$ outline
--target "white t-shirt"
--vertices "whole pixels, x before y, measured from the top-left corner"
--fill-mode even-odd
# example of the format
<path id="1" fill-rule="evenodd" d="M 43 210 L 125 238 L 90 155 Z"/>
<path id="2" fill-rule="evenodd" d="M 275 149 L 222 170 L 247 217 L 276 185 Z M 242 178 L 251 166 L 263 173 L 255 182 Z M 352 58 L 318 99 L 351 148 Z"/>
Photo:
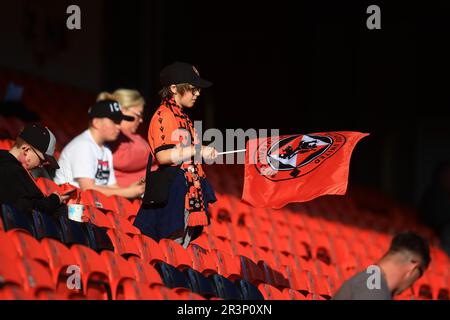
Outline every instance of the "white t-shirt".
<path id="1" fill-rule="evenodd" d="M 100 147 L 94 140 L 89 130 L 86 131 L 74 138 L 63 150 L 60 156 L 58 163 L 60 167 L 56 172 L 54 181 L 58 184 L 69 183 L 79 188 L 79 184 L 73 179 L 82 178 L 88 178 L 95 179 L 95 184 L 103 186 L 116 184 L 116 180 L 113 167 L 113 158 L 111 150 L 107 146 Z"/>

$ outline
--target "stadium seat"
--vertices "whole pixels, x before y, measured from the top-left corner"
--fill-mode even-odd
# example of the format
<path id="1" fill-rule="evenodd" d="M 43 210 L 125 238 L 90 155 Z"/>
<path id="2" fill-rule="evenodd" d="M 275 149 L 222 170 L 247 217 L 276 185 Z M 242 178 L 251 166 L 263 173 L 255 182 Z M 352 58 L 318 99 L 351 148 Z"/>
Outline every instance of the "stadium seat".
<path id="1" fill-rule="evenodd" d="M 62 242 L 62 233 L 59 222 L 54 218 L 48 214 L 33 210 L 32 212 L 33 226 L 35 231 L 35 235 L 38 240 L 45 238 L 52 238 Z"/>
<path id="2" fill-rule="evenodd" d="M 240 292 L 234 283 L 228 279 L 220 275 L 216 274 L 208 277 L 208 279 L 212 282 L 215 293 L 216 296 L 226 300 L 240 300 L 241 296 Z"/>
<path id="3" fill-rule="evenodd" d="M 151 238 L 144 235 L 135 235 L 133 239 L 137 247 L 139 253 L 142 260 L 148 263 L 153 264 L 159 262 L 165 261 L 164 255 L 158 243 Z"/>
<path id="4" fill-rule="evenodd" d="M 35 180 L 37 185 L 41 191 L 45 192 L 43 193 L 49 195 L 55 192 L 58 192 L 59 194 L 59 186 L 51 180 L 43 177 L 40 177 Z"/>
<path id="5" fill-rule="evenodd" d="M 258 287 L 258 289 L 262 294 L 265 300 L 284 300 L 283 294 L 276 288 L 270 285 L 266 284 L 260 284 Z"/>
<path id="6" fill-rule="evenodd" d="M 84 214 L 89 220 L 89 222 L 99 227 L 106 228 L 111 229 L 109 228 L 114 228 L 112 223 L 101 210 L 93 206 L 87 205 L 85 205 L 85 210 Z"/>
<path id="7" fill-rule="evenodd" d="M 234 257 L 224 252 L 217 250 L 212 250 L 210 253 L 215 260 L 216 264 L 218 268 L 218 274 L 219 274 L 233 281 L 243 277 L 241 275 L 240 261 L 238 257 Z"/>
<path id="8" fill-rule="evenodd" d="M 140 257 L 140 254 L 135 242 L 131 237 L 126 234 L 121 233 L 114 229 L 108 229 L 107 234 L 110 239 L 112 243 L 114 248 L 114 252 L 125 257 L 135 256 Z"/>
<path id="9" fill-rule="evenodd" d="M 244 256 L 238 256 L 240 260 L 240 262 L 243 278 L 249 282 L 254 285 L 257 285 L 265 281 L 264 273 L 259 266 L 250 259 Z"/>
<path id="10" fill-rule="evenodd" d="M 255 260 L 255 248 L 249 245 L 242 245 L 241 243 L 235 242 L 233 243 L 231 243 L 233 256 L 234 255 L 237 256 L 241 255 L 253 260 L 254 258 Z"/>
<path id="11" fill-rule="evenodd" d="M 206 300 L 205 298 L 198 294 L 193 292 L 187 291 L 176 292 L 178 291 L 175 292 L 176 296 L 176 299 L 183 300 L 187 300 L 191 301 L 196 300 Z"/>
<path id="12" fill-rule="evenodd" d="M 15 264 L 17 271 L 20 275 L 22 279 L 23 288 L 27 291 L 32 293 L 35 299 L 41 299 L 46 300 L 52 297 L 55 292 L 54 288 L 55 288 L 49 271 L 43 266 L 39 263 L 35 261 L 28 258 L 24 258 L 17 259 Z"/>
<path id="13" fill-rule="evenodd" d="M 137 257 L 129 257 L 128 262 L 135 275 L 137 282 L 141 283 L 151 287 L 156 286 L 162 286 L 163 284 L 161 277 L 157 270 L 151 265 L 145 262 Z"/>
<path id="14" fill-rule="evenodd" d="M 231 223 L 221 223 L 213 222 L 209 227 L 205 229 L 206 233 L 212 234 L 213 235 L 221 240 L 231 240 L 230 227 L 231 229 Z"/>
<path id="15" fill-rule="evenodd" d="M 11 239 L 9 235 L 9 234 L 1 232 L 0 233 L 0 256 L 2 256 L 5 260 L 3 261 L 15 261 L 19 256 L 18 250 L 17 249 L 14 243 Z"/>
<path id="16" fill-rule="evenodd" d="M 331 264 L 332 260 L 331 259 L 331 253 L 330 255 L 331 249 L 330 242 L 327 234 L 316 233 L 312 238 L 313 238 L 314 248 L 313 256 L 327 264 Z"/>
<path id="17" fill-rule="evenodd" d="M 106 216 L 110 221 L 113 227 L 114 228 L 118 230 L 119 232 L 127 234 L 131 236 L 138 235 L 140 234 L 140 231 L 134 226 L 125 218 L 114 212 L 109 212 L 105 214 L 107 215 Z"/>
<path id="18" fill-rule="evenodd" d="M 217 273 L 217 266 L 214 260 L 208 251 L 199 246 L 195 244 L 191 244 L 187 249 L 187 251 L 192 261 L 192 265 L 193 269 L 198 271 L 202 273 L 203 275 L 208 276 L 211 274 Z"/>
<path id="19" fill-rule="evenodd" d="M 299 291 L 305 296 L 306 296 L 311 293 L 312 293 L 312 291 L 309 278 L 308 273 L 307 271 L 300 271 L 296 270 L 289 266 L 284 267 L 286 271 L 286 275 L 289 282 L 289 287 L 295 290 Z"/>
<path id="20" fill-rule="evenodd" d="M 131 299 L 135 299 L 139 298 L 140 292 L 133 286 L 133 282 L 135 282 L 135 275 L 129 263 L 122 257 L 110 251 L 104 251 L 100 253 L 100 255 L 108 271 L 109 281 L 112 293 L 112 299 L 115 300 Z M 127 290 L 124 290 L 123 282 L 127 282 Z M 131 296 L 127 296 L 128 293 Z"/>
<path id="21" fill-rule="evenodd" d="M 129 221 L 130 216 L 136 216 L 139 209 L 139 207 L 137 207 L 129 200 L 123 197 L 119 196 L 112 196 L 110 197 L 115 209 L 114 211 L 120 215 L 122 217 L 128 220 Z"/>
<path id="22" fill-rule="evenodd" d="M 269 265 L 263 261 L 260 261 L 258 264 L 263 272 L 264 276 L 264 283 L 265 283 L 269 284 L 278 288 L 281 288 L 290 287 L 288 278 L 285 274 L 283 268 L 276 268 L 273 266 Z"/>
<path id="23" fill-rule="evenodd" d="M 112 242 L 107 233 L 107 229 L 99 227 L 90 223 L 85 223 L 87 238 L 88 236 L 89 247 L 97 252 L 100 252 L 104 250 L 114 251 L 115 250 Z"/>
<path id="24" fill-rule="evenodd" d="M 0 286 L 0 301 L 3 300 L 33 300 L 34 298 L 33 294 L 25 291 L 17 285 L 7 285 L 1 286 L 1 283 Z"/>
<path id="25" fill-rule="evenodd" d="M 22 287 L 22 279 L 20 275 L 17 271 L 16 261 L 18 261 L 18 255 L 15 250 L 12 243 L 7 244 L 6 241 L 4 243 L 5 238 L 0 238 L 2 240 L 2 244 L 0 247 L 0 288 L 3 288 L 4 286 L 11 285 L 19 287 Z"/>
<path id="26" fill-rule="evenodd" d="M 215 292 L 211 283 L 206 277 L 199 272 L 190 268 L 186 268 L 183 272 L 184 273 L 191 291 L 200 295 L 208 299 L 215 296 Z"/>
<path id="27" fill-rule="evenodd" d="M 250 230 L 246 228 L 235 226 L 231 224 L 228 225 L 232 226 L 230 229 L 230 234 L 233 234 L 232 239 L 233 243 L 237 243 L 245 246 L 254 245 L 255 245 L 255 242 L 253 238 L 252 240 L 252 235 L 250 234 Z"/>
<path id="28" fill-rule="evenodd" d="M 244 300 L 264 300 L 263 296 L 256 286 L 247 281 L 243 279 L 240 279 L 235 282 L 236 285 L 241 294 L 241 299 Z"/>
<path id="29" fill-rule="evenodd" d="M 253 245 L 267 251 L 269 251 L 273 250 L 272 240 L 269 234 L 270 233 L 262 232 L 258 231 L 252 232 L 251 233 L 253 241 L 252 245 Z"/>
<path id="30" fill-rule="evenodd" d="M 29 233 L 29 234 L 34 236 L 34 228 L 33 230 L 31 219 L 29 214 L 21 212 L 22 211 L 17 210 L 11 206 L 6 204 L 1 204 L 1 215 L 3 223 L 3 227 L 4 231 L 7 231 L 15 229 L 22 230 Z"/>
<path id="31" fill-rule="evenodd" d="M 116 300 L 143 300 L 147 299 L 147 296 L 149 288 L 145 287 L 142 286 L 135 281 L 136 280 L 126 278 L 122 280 L 116 294 Z"/>
<path id="32" fill-rule="evenodd" d="M 335 291 L 331 284 L 331 282 L 328 276 L 321 276 L 313 274 L 312 274 L 310 280 L 311 278 L 311 284 L 313 295 L 318 295 L 327 300 L 331 299 Z"/>
<path id="33" fill-rule="evenodd" d="M 167 263 L 172 265 L 180 269 L 192 267 L 192 260 L 189 255 L 187 251 L 179 244 L 173 240 L 169 239 L 162 239 L 159 241 L 159 245 Z"/>
<path id="34" fill-rule="evenodd" d="M 306 297 L 298 291 L 288 288 L 284 288 L 281 293 L 283 297 L 284 300 L 312 300 L 311 296 L 307 297 Z"/>
<path id="35" fill-rule="evenodd" d="M 200 235 L 200 236 L 192 241 L 191 240 L 191 244 L 194 244 L 206 250 L 211 250 L 211 247 L 209 243 L 208 235 L 204 232 Z"/>
<path id="36" fill-rule="evenodd" d="M 113 199 L 96 190 L 86 190 L 81 192 L 81 203 L 93 206 L 105 211 L 115 211 L 116 209 Z"/>
<path id="37" fill-rule="evenodd" d="M 66 283 L 70 273 L 68 267 L 76 265 L 76 261 L 71 252 L 68 248 L 58 241 L 52 239 L 46 238 L 41 240 L 41 245 L 44 251 L 48 258 L 48 263 L 52 278 L 54 284 L 57 292 L 64 292 L 67 287 Z M 61 288 L 65 290 L 60 291 Z"/>
<path id="38" fill-rule="evenodd" d="M 64 216 L 60 216 L 58 220 L 61 228 L 62 242 L 69 246 L 73 244 L 78 244 L 86 246 L 89 246 L 89 241 L 86 232 L 86 227 L 85 223 L 81 223 L 71 220 Z"/>
<path id="39" fill-rule="evenodd" d="M 48 267 L 49 260 L 48 262 L 48 257 L 45 252 L 40 242 L 33 237 L 26 233 L 22 232 L 13 232 L 15 231 L 7 233 L 14 244 L 16 248 L 18 253 L 21 257 L 34 260 Z"/>
<path id="40" fill-rule="evenodd" d="M 189 286 L 187 281 L 183 273 L 173 266 L 168 264 L 164 262 L 158 262 L 155 264 L 155 268 L 159 273 L 165 285 L 169 288 L 183 288 L 189 290 Z"/>
<path id="41" fill-rule="evenodd" d="M 112 298 L 112 294 L 108 279 L 108 269 L 100 256 L 93 250 L 84 246 L 75 244 L 70 249 L 79 267 L 83 292 L 88 299 L 93 299 L 106 300 Z"/>
<path id="42" fill-rule="evenodd" d="M 255 213 L 256 215 L 254 218 L 256 228 L 253 230 L 257 230 L 259 232 L 265 233 L 267 234 L 273 232 L 273 227 L 271 222 L 267 216 L 266 215 L 266 211 L 263 211 L 265 215 L 263 216 L 258 216 L 258 212 L 261 212 L 261 210 L 257 210 Z"/>
<path id="43" fill-rule="evenodd" d="M 222 240 L 212 235 L 209 235 L 209 241 L 211 249 L 209 250 L 211 251 L 214 249 L 216 249 L 226 253 L 230 255 L 234 255 L 234 249 L 231 241 L 229 240 Z"/>
<path id="44" fill-rule="evenodd" d="M 358 263 L 355 258 L 355 256 L 351 253 L 348 242 L 343 238 L 335 238 L 333 241 L 333 248 L 331 252 L 332 256 L 332 261 L 341 266 L 345 269 L 349 270 L 353 270 L 357 267 Z"/>
<path id="45" fill-rule="evenodd" d="M 10 150 L 14 144 L 14 141 L 10 139 L 0 139 L 0 149 L 3 150 Z"/>

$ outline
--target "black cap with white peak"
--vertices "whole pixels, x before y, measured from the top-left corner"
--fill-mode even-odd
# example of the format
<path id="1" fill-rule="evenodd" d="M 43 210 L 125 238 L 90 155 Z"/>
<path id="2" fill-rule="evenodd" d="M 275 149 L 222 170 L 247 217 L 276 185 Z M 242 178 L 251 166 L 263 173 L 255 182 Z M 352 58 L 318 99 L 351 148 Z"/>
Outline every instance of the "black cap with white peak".
<path id="1" fill-rule="evenodd" d="M 43 126 L 42 124 L 37 123 L 35 124 L 28 124 L 19 135 L 19 137 L 36 149 L 42 153 L 47 161 L 48 161 L 51 168 L 58 169 L 59 166 L 54 156 L 55 147 L 56 143 L 56 139 L 54 135 L 48 128 Z"/>

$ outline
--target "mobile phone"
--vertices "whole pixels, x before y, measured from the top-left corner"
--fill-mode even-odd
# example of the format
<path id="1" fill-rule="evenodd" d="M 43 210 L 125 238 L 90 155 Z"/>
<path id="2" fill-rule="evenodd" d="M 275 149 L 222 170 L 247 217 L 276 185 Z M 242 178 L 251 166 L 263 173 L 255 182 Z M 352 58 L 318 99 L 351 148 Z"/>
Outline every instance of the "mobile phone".
<path id="1" fill-rule="evenodd" d="M 71 189 L 69 190 L 62 194 L 65 195 L 70 195 L 76 191 L 76 189 Z"/>

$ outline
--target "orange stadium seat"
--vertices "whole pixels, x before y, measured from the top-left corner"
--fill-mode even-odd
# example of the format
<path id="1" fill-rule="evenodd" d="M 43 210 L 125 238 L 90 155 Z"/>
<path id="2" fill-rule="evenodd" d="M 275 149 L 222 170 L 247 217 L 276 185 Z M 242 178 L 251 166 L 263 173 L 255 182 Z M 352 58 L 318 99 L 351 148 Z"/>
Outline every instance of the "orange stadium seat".
<path id="1" fill-rule="evenodd" d="M 99 227 L 108 228 L 108 229 L 113 228 L 113 224 L 102 211 L 95 207 L 90 205 L 85 205 L 85 210 L 83 214 L 88 218 L 91 223 Z"/>
<path id="2" fill-rule="evenodd" d="M 122 233 L 115 229 L 108 229 L 107 233 L 114 247 L 114 252 L 125 257 L 136 256 L 140 257 L 140 253 L 135 241 L 131 237 L 126 234 Z"/>
<path id="3" fill-rule="evenodd" d="M 127 234 L 131 236 L 138 235 L 140 234 L 140 230 L 134 226 L 125 218 L 114 212 L 109 212 L 105 214 L 107 215 L 106 216 L 110 221 L 113 227 L 113 228 L 117 229 L 122 233 L 123 233 Z"/>
<path id="4" fill-rule="evenodd" d="M 284 300 L 283 294 L 276 288 L 270 285 L 266 284 L 260 284 L 258 287 L 259 290 L 263 295 L 266 301 L 267 300 Z"/>
<path id="5" fill-rule="evenodd" d="M 151 287 L 161 285 L 162 287 L 163 283 L 161 277 L 157 270 L 151 265 L 145 262 L 137 257 L 130 257 L 128 260 L 130 266 L 133 271 L 138 282 L 146 285 Z"/>
<path id="6" fill-rule="evenodd" d="M 153 264 L 159 262 L 165 261 L 165 257 L 158 243 L 151 238 L 144 235 L 135 235 L 133 239 L 137 247 L 139 254 L 143 261 L 147 263 Z"/>
<path id="7" fill-rule="evenodd" d="M 208 276 L 211 274 L 217 273 L 217 266 L 214 260 L 208 251 L 199 246 L 195 244 L 191 244 L 187 249 L 187 251 L 192 261 L 192 265 L 193 269 L 198 271 L 202 273 L 203 275 Z"/>
<path id="8" fill-rule="evenodd" d="M 159 245 L 164 255 L 166 262 L 180 269 L 191 267 L 193 262 L 188 253 L 182 246 L 173 240 L 169 239 L 162 239 L 159 241 Z"/>
<path id="9" fill-rule="evenodd" d="M 48 265 L 48 257 L 45 252 L 43 247 L 40 242 L 28 234 L 23 232 L 7 232 L 10 238 L 16 247 L 17 251 L 21 257 L 34 260 L 44 265 Z"/>
<path id="10" fill-rule="evenodd" d="M 112 293 L 112 299 L 116 300 L 117 299 L 123 300 L 124 299 L 139 299 L 139 290 L 135 290 L 133 283 L 135 283 L 135 274 L 128 261 L 119 255 L 115 254 L 110 251 L 104 251 L 99 254 L 105 264 L 108 271 L 109 281 Z M 124 283 L 127 283 L 126 287 L 129 289 L 124 290 Z M 130 293 L 130 296 L 126 295 Z"/>
<path id="11" fill-rule="evenodd" d="M 79 267 L 81 278 L 83 292 L 88 299 L 95 299 L 106 300 L 112 296 L 111 289 L 108 280 L 108 269 L 100 256 L 96 252 L 89 248 L 81 245 L 73 245 L 70 249 Z"/>
<path id="12" fill-rule="evenodd" d="M 218 269 L 218 274 L 219 274 L 233 281 L 237 279 L 241 278 L 241 271 L 239 258 L 233 256 L 224 252 L 217 250 L 212 250 L 210 254 L 213 256 L 217 265 Z"/>

